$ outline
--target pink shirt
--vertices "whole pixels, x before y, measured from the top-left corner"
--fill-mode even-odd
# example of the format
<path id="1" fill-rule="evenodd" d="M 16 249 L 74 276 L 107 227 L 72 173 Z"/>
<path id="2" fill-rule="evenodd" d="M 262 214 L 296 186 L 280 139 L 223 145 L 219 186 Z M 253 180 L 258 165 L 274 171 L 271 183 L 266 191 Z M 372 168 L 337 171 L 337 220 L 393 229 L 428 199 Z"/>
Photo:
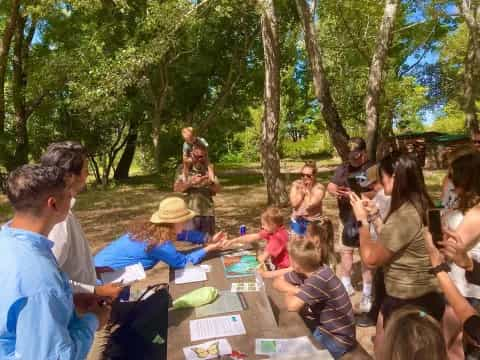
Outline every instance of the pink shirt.
<path id="1" fill-rule="evenodd" d="M 261 230 L 259 234 L 262 239 L 266 240 L 267 244 L 265 250 L 270 254 L 272 263 L 274 264 L 277 269 L 287 268 L 290 266 L 290 262 L 288 253 L 287 248 L 288 237 L 288 233 L 284 226 L 280 226 L 275 233 L 270 233 L 265 230 Z"/>

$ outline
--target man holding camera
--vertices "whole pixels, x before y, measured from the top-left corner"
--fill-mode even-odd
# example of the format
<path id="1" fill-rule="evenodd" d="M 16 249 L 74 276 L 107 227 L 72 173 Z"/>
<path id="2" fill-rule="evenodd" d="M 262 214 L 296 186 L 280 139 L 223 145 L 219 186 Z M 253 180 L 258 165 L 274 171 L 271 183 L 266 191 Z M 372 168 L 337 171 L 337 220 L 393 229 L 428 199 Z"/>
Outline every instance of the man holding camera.
<path id="1" fill-rule="evenodd" d="M 349 199 L 349 193 L 352 191 L 368 191 L 366 171 L 373 164 L 368 160 L 365 141 L 361 138 L 356 137 L 350 139 L 348 144 L 350 151 L 347 162 L 337 167 L 335 171 L 334 175 L 327 186 L 327 191 L 338 199 L 339 215 L 341 223 L 341 257 L 340 270 L 341 280 L 349 295 L 353 295 L 355 291 L 351 282 L 351 277 L 353 262 L 353 250 L 359 247 L 359 235 L 357 223 Z M 372 271 L 362 264 L 363 293 L 359 308 L 360 312 L 369 312 L 372 302 L 371 298 L 372 288 Z"/>

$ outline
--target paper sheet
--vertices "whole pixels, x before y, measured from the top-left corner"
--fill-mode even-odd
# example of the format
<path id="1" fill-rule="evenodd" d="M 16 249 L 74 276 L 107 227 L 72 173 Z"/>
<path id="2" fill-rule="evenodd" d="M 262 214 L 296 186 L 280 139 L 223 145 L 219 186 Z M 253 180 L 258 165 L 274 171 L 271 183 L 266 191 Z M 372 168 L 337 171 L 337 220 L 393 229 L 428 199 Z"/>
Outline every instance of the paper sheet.
<path id="1" fill-rule="evenodd" d="M 255 340 L 255 353 L 258 355 L 280 356 L 289 355 L 296 355 L 294 356 L 303 355 L 316 354 L 318 351 L 311 342 L 307 336 L 302 337 L 283 339 L 265 339 L 261 338 Z"/>
<path id="2" fill-rule="evenodd" d="M 101 274 L 101 279 L 105 284 L 112 283 L 120 283 L 120 282 L 124 285 L 129 285 L 138 280 L 146 279 L 146 275 L 142 263 L 137 263 L 137 264 L 126 266 L 125 268 L 113 271 L 114 272 L 106 272 Z"/>
<path id="3" fill-rule="evenodd" d="M 200 359 L 205 360 L 212 359 L 216 359 L 220 356 L 227 355 L 232 353 L 232 349 L 229 343 L 226 339 L 220 339 L 211 341 L 196 345 L 188 347 L 183 348 L 184 355 L 186 360 L 198 360 Z"/>
<path id="4" fill-rule="evenodd" d="M 192 320 L 189 322 L 191 341 L 196 341 L 229 336 L 242 335 L 247 334 L 242 320 L 239 314 L 231 315 L 207 318 L 203 319 Z"/>
<path id="5" fill-rule="evenodd" d="M 179 269 L 175 270 L 175 284 L 182 284 L 196 282 L 206 281 L 207 279 L 205 270 L 198 266 L 193 266 L 191 267 L 187 267 L 183 269 Z"/>

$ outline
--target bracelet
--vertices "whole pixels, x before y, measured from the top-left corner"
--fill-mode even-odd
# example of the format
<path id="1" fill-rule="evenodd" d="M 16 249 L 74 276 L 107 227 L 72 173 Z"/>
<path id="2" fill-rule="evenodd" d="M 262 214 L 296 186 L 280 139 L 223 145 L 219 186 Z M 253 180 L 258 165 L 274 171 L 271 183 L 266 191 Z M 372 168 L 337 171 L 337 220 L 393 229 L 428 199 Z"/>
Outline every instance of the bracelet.
<path id="1" fill-rule="evenodd" d="M 438 273 L 443 272 L 443 271 L 448 273 L 451 269 L 449 265 L 445 262 L 443 262 L 435 267 L 431 268 L 428 272 L 433 275 L 437 275 Z"/>

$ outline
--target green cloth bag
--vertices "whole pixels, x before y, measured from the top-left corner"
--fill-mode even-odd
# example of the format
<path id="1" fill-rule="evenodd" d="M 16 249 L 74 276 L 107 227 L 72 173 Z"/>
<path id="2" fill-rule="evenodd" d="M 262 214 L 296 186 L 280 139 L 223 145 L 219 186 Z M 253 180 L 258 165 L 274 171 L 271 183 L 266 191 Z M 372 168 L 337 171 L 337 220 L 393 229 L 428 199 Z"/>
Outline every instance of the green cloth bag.
<path id="1" fill-rule="evenodd" d="M 203 287 L 192 291 L 180 297 L 173 301 L 173 309 L 189 308 L 193 307 L 193 308 L 201 306 L 208 304 L 212 302 L 217 298 L 219 293 L 217 289 L 213 287 Z"/>

